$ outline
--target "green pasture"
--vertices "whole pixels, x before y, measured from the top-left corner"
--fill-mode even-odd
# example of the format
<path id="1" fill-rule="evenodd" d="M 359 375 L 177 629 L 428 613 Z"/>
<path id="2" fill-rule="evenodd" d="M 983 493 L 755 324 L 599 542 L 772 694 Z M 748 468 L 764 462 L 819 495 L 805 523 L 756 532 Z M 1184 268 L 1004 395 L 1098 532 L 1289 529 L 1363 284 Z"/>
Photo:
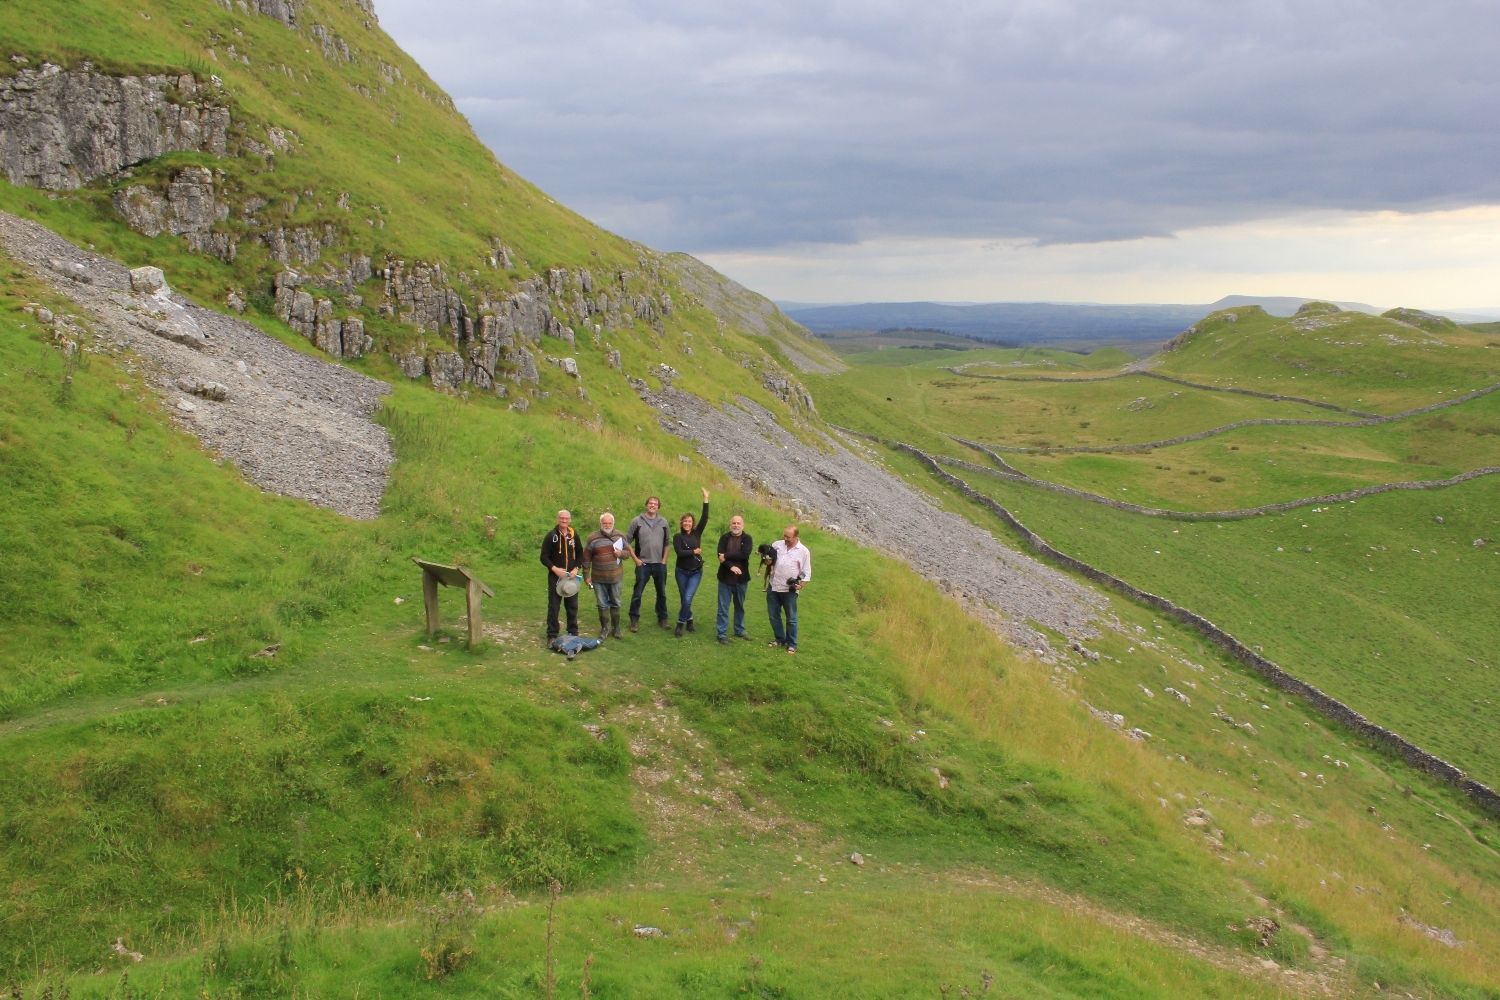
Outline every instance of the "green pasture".
<path id="1" fill-rule="evenodd" d="M 357 979 L 363 995 L 420 992 L 541 995 L 545 882 L 564 885 L 556 964 L 574 982 L 589 951 L 601 995 L 684 995 L 752 981 L 808 995 L 915 996 L 989 972 L 1014 995 L 1258 995 L 1268 988 L 1084 918 L 1094 908 L 1134 915 L 1224 949 L 1255 949 L 1240 923 L 1265 897 L 1315 938 L 1289 931 L 1273 953 L 1279 963 L 1308 968 L 1311 939 L 1343 955 L 1361 982 L 1378 978 L 1461 993 L 1500 979 L 1480 953 L 1448 954 L 1392 923 L 1398 905 L 1438 914 L 1473 939 L 1500 907 L 1481 842 L 1491 828 L 1456 795 L 1377 757 L 1315 792 L 1289 776 L 1295 762 L 1342 748 L 1339 735 L 1297 706 L 1280 707 L 1256 746 L 1278 770 L 1259 775 L 1201 719 L 1160 698 L 1133 705 L 1170 659 L 1136 660 L 1135 629 L 1154 630 L 1150 614 L 1117 605 L 1128 627 L 1091 643 L 1110 659 L 1064 671 L 1015 654 L 931 587 L 874 553 L 810 531 L 823 583 L 806 594 L 803 650 L 796 660 L 761 646 L 716 647 L 706 629 L 681 641 L 653 628 L 568 663 L 540 649 L 541 574 L 533 552 L 554 508 L 569 505 L 583 522 L 653 492 L 684 505 L 707 477 L 718 518 L 742 510 L 756 535 L 774 533 L 782 516 L 746 502 L 654 440 L 400 386 L 383 411 L 399 456 L 383 516 L 361 524 L 252 489 L 164 424 L 138 382 L 103 356 L 71 364 L 10 317 L 4 324 L 3 467 L 22 502 L 5 507 L 7 555 L 26 571 L 0 594 L 6 621 L 27 623 L 6 642 L 7 711 L 0 747 L 14 777 L 0 799 L 6 884 L 0 942 L 11 975 L 38 985 L 77 972 L 77 995 L 119 995 L 122 969 L 140 991 L 192 987 L 217 995 L 336 994 Z M 498 592 L 485 611 L 498 636 L 474 651 L 462 646 L 458 595 L 444 593 L 445 644 L 424 636 L 414 555 L 464 560 Z M 1355 861 L 1393 891 L 1380 897 L 1320 896 L 1314 874 Z M 1369 799 L 1401 826 L 1391 846 L 1339 821 Z M 1252 679 L 1170 633 L 1158 635 L 1229 687 L 1254 690 Z M 667 822 L 634 776 L 642 767 L 675 776 L 655 794 L 709 822 Z M 1181 815 L 1206 804 L 1234 846 L 1209 850 Z M 1135 745 L 1088 717 L 1085 699 L 1158 735 Z M 440 919 L 465 888 L 497 908 Z M 639 717 L 659 702 L 680 715 L 680 737 Z M 1296 864 L 1273 865 L 1274 836 L 1297 838 Z M 632 935 L 649 912 L 671 937 L 655 943 Z M 1079 903 L 1026 897 L 1018 885 L 1048 886 Z M 115 937 L 149 957 L 139 967 L 113 952 Z M 437 945 L 470 953 L 433 972 Z M 1319 823 L 1307 842 L 1291 811 Z M 853 849 L 871 858 L 857 875 L 846 860 Z M 72 461 L 44 461 L 64 441 Z M 767 631 L 752 602 L 751 634 Z"/>
<path id="2" fill-rule="evenodd" d="M 1500 381 L 1500 356 L 1491 345 L 1493 336 L 1458 327 L 1450 322 L 1404 322 L 1390 316 L 1374 317 L 1355 312 L 1312 313 L 1289 318 L 1272 317 L 1255 306 L 1212 313 L 1156 357 L 1155 371 L 1192 381 L 1309 398 L 1370 412 L 1392 413 L 1466 393 Z"/>
<path id="3" fill-rule="evenodd" d="M 1492 599 L 1500 580 L 1500 481 L 1487 477 L 1439 491 L 1391 492 L 1344 503 L 1219 524 L 1151 519 L 972 472 L 964 477 L 976 488 L 994 497 L 1059 549 L 1206 616 L 1290 671 L 1494 786 L 1500 779 L 1500 751 L 1481 735 L 1500 723 L 1500 661 L 1500 614 Z"/>

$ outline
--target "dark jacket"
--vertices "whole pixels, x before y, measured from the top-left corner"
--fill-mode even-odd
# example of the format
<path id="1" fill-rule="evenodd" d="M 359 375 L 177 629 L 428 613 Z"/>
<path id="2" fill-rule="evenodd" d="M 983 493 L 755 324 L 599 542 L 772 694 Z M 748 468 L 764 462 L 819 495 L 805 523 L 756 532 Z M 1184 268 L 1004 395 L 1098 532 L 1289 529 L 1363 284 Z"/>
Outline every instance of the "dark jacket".
<path id="1" fill-rule="evenodd" d="M 694 549 L 702 548 L 702 536 L 709 519 L 709 503 L 703 503 L 701 517 L 695 522 L 693 533 L 678 532 L 671 541 L 677 560 L 675 569 L 690 573 L 701 571 L 703 564 L 702 556 L 694 553 Z"/>
<path id="2" fill-rule="evenodd" d="M 717 577 L 719 581 L 733 585 L 749 583 L 750 579 L 750 562 L 756 552 L 752 536 L 747 532 L 743 532 L 737 539 L 729 532 L 725 532 L 719 539 L 717 552 L 724 556 L 724 561 L 720 564 Z M 738 566 L 742 571 L 738 577 L 730 572 L 730 566 Z"/>
<path id="3" fill-rule="evenodd" d="M 540 562 L 550 572 L 554 567 L 569 571 L 577 569 L 580 565 L 582 558 L 581 543 L 575 530 L 569 528 L 568 537 L 564 539 L 559 528 L 555 525 L 545 536 L 541 547 Z"/>

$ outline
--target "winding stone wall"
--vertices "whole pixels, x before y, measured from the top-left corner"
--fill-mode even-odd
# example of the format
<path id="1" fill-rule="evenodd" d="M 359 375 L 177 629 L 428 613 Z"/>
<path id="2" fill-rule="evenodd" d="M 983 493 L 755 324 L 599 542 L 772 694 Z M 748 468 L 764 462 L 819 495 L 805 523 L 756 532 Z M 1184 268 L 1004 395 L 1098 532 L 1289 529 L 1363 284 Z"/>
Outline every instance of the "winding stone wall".
<path id="1" fill-rule="evenodd" d="M 1319 712 L 1403 759 L 1410 766 L 1459 787 L 1478 807 L 1500 817 L 1500 793 L 1466 775 L 1461 769 L 1424 750 L 1394 732 L 1376 724 L 1343 703 L 1290 674 L 1207 619 L 1160 596 L 1142 590 L 1050 546 L 999 503 L 969 486 L 965 481 L 943 470 L 933 457 L 913 447 L 896 442 L 893 447 L 918 459 L 947 485 L 985 507 L 1016 531 L 1037 554 L 1151 607 L 1191 627 L 1284 692 L 1306 698 Z"/>
<path id="2" fill-rule="evenodd" d="M 1125 445 L 1034 448 L 992 445 L 980 445 L 955 437 L 954 440 L 986 452 L 1001 451 L 1018 454 L 1107 453 L 1120 452 L 1147 451 L 1203 439 L 1241 428 L 1255 426 L 1307 426 L 1349 428 L 1368 427 L 1406 419 L 1440 410 L 1485 396 L 1500 389 L 1500 383 L 1461 396 L 1395 414 L 1352 421 L 1312 420 L 1285 418 L 1266 418 L 1241 421 L 1188 435 L 1146 443 Z"/>
<path id="3" fill-rule="evenodd" d="M 1234 387 L 1218 386 L 1193 382 L 1142 369 L 1136 369 L 1107 376 L 1093 377 L 1067 378 L 1052 376 L 1014 376 L 973 374 L 956 367 L 944 369 L 965 377 L 994 380 L 1022 382 L 1088 383 L 1108 381 L 1138 376 L 1152 378 L 1196 389 L 1245 395 L 1279 401 L 1296 402 L 1367 418 L 1377 418 L 1378 414 L 1346 408 L 1330 403 L 1305 398 L 1269 393 Z"/>
<path id="4" fill-rule="evenodd" d="M 1252 508 L 1214 512 L 1180 511 L 1152 508 L 1124 502 L 1031 477 L 1009 465 L 982 445 L 955 439 L 988 455 L 1003 466 L 1005 471 L 983 467 L 942 456 L 935 458 L 939 462 L 1032 485 L 1123 511 L 1153 517 L 1193 522 L 1241 520 L 1295 509 L 1314 504 L 1343 502 L 1381 493 L 1399 490 L 1419 490 L 1443 488 L 1500 472 L 1500 467 L 1487 467 L 1469 471 L 1444 480 L 1403 482 L 1379 484 L 1340 493 L 1310 497 Z M 896 442 L 897 447 L 907 447 Z"/>

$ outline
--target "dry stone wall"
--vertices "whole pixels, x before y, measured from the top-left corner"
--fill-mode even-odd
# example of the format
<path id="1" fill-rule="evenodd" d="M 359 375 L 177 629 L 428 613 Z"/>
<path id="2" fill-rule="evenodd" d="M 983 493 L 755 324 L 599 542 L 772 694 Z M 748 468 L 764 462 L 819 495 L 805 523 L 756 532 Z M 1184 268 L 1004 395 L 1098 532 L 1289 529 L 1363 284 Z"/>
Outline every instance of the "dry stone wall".
<path id="1" fill-rule="evenodd" d="M 1188 625 L 1285 692 L 1305 698 L 1325 716 L 1345 726 L 1384 749 L 1397 755 L 1411 766 L 1456 786 L 1480 807 L 1494 815 L 1500 815 L 1500 793 L 1468 776 L 1460 769 L 1373 722 L 1340 701 L 1292 675 L 1209 620 L 1158 595 L 1146 592 L 1056 549 L 1017 519 L 1008 509 L 944 470 L 934 458 L 919 449 L 896 442 L 892 446 L 918 459 L 945 484 L 988 509 L 1019 534 L 1034 552 L 1091 580 L 1107 586 Z"/>
<path id="2" fill-rule="evenodd" d="M 1486 467 L 1470 471 L 1444 480 L 1385 483 L 1334 494 L 1321 495 L 1257 507 L 1225 511 L 1177 511 L 1136 505 L 1031 477 L 1007 464 L 1000 457 L 981 445 L 955 438 L 959 442 L 981 451 L 1003 466 L 1003 470 L 992 469 L 938 455 L 935 460 L 949 465 L 1013 480 L 1127 512 L 1153 517 L 1185 521 L 1234 521 L 1287 511 L 1314 504 L 1339 503 L 1391 491 L 1436 489 L 1449 487 L 1477 478 L 1500 473 L 1500 467 Z M 901 443 L 895 441 L 894 446 L 905 448 Z"/>

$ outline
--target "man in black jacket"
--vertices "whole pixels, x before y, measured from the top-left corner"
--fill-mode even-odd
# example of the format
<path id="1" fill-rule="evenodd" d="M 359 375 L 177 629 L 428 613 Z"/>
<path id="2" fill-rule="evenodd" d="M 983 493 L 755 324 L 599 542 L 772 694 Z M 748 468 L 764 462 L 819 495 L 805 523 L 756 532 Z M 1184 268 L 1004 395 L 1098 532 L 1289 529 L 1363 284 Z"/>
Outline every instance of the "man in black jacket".
<path id="1" fill-rule="evenodd" d="M 578 606 L 577 589 L 569 596 L 561 595 L 556 588 L 559 582 L 578 575 L 582 559 L 581 544 L 571 524 L 571 513 L 565 509 L 557 513 L 557 525 L 548 532 L 542 543 L 540 561 L 548 571 L 548 596 L 547 637 L 549 641 L 559 636 L 559 605 L 565 606 L 568 635 L 578 635 Z"/>
<path id="2" fill-rule="evenodd" d="M 734 608 L 734 635 L 747 640 L 744 625 L 744 606 L 750 574 L 750 560 L 755 551 L 752 536 L 745 531 L 743 517 L 736 515 L 730 519 L 730 530 L 721 535 L 718 544 L 718 606 L 716 623 L 718 642 L 723 645 L 729 645 L 728 634 L 729 607 L 732 600 Z"/>

